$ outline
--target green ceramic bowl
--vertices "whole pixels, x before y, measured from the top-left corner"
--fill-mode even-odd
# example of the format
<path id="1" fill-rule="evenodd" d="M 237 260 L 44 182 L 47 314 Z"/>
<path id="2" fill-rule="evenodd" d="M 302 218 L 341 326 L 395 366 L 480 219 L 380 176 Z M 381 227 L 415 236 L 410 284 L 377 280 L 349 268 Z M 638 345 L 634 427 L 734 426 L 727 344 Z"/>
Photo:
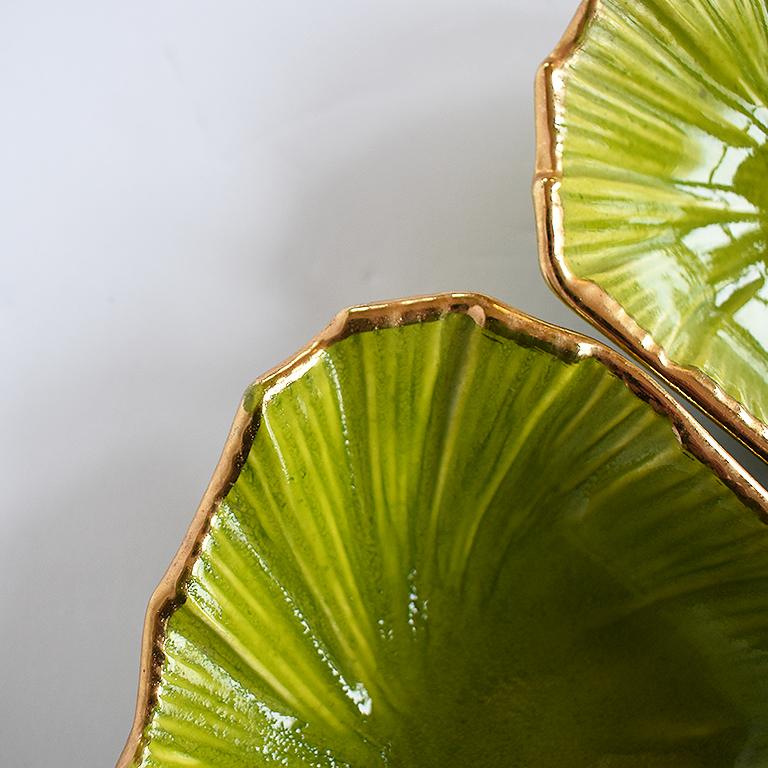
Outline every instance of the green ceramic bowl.
<path id="1" fill-rule="evenodd" d="M 336 767 L 563 766 L 755 766 L 768 764 L 768 498 L 681 409 L 640 371 L 607 348 L 474 295 L 445 295 L 348 310 L 298 356 L 252 385 L 244 398 L 219 467 L 184 543 L 148 609 L 136 722 L 119 765 L 152 768 Z"/>
<path id="2" fill-rule="evenodd" d="M 571 28 L 539 73 L 537 110 L 539 143 L 537 198 L 542 262 L 549 281 L 562 296 L 597 325 L 673 383 L 763 457 L 768 458 L 768 124 L 768 6 L 765 0 L 590 0 L 584 3 Z"/>

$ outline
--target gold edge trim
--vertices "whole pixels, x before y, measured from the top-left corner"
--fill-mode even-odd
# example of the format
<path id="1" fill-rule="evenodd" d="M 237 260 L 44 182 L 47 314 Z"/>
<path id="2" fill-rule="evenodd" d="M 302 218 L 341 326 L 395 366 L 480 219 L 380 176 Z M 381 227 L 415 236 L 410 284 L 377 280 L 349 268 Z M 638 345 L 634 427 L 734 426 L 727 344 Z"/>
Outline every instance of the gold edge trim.
<path id="1" fill-rule="evenodd" d="M 637 359 L 657 372 L 662 378 L 762 459 L 768 461 L 768 426 L 747 410 L 744 405 L 728 394 L 709 376 L 700 369 L 674 363 L 652 335 L 636 323 L 617 302 L 595 282 L 573 276 L 567 265 L 562 250 L 564 235 L 558 189 L 563 177 L 561 159 L 557 154 L 558 131 L 554 119 L 559 106 L 553 78 L 579 49 L 589 24 L 599 12 L 601 0 L 584 0 L 564 35 L 551 54 L 538 69 L 535 86 L 536 158 L 533 192 L 540 266 L 546 280 L 552 289 L 564 302 Z"/>
<path id="2" fill-rule="evenodd" d="M 490 317 L 514 332 L 520 332 L 580 358 L 595 358 L 628 386 L 634 394 L 670 420 L 675 434 L 682 447 L 703 463 L 768 524 L 768 493 L 667 393 L 647 374 L 621 355 L 589 337 L 541 321 L 483 295 L 472 293 L 446 293 L 353 307 L 339 313 L 327 328 L 295 355 L 257 379 L 254 383 L 268 389 L 276 386 L 323 350 L 351 335 L 371 330 L 438 319 L 452 313 L 466 313 L 482 328 Z M 130 768 L 143 746 L 143 735 L 152 715 L 163 657 L 163 644 L 166 620 L 178 602 L 185 577 L 196 557 L 218 502 L 225 496 L 238 476 L 254 438 L 259 418 L 259 408 L 247 411 L 244 398 L 239 407 L 220 459 L 198 509 L 175 557 L 150 599 L 145 618 L 141 649 L 140 677 L 134 721 L 125 746 L 117 763 L 117 768 Z"/>
<path id="3" fill-rule="evenodd" d="M 145 728 L 149 721 L 154 704 L 163 656 L 162 646 L 166 620 L 176 606 L 181 595 L 181 585 L 198 554 L 200 545 L 208 530 L 209 521 L 219 501 L 224 497 L 239 474 L 255 433 L 255 415 L 246 412 L 241 403 L 235 416 L 219 461 L 198 508 L 177 552 L 150 599 L 145 616 L 141 645 L 140 672 L 134 721 L 125 746 L 117 762 L 118 768 L 132 765 L 141 746 Z"/>

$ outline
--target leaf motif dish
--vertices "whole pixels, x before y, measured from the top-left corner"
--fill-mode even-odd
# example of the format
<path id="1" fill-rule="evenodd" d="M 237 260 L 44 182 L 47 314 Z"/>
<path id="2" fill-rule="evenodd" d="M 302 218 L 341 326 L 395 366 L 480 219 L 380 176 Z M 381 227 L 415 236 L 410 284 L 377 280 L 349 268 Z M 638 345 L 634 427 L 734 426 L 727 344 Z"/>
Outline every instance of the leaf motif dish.
<path id="1" fill-rule="evenodd" d="M 360 307 L 344 312 L 302 352 L 252 385 L 240 406 L 224 454 L 186 539 L 148 608 L 136 720 L 119 765 L 145 768 L 290 766 L 505 767 L 759 766 L 768 759 L 768 498 L 675 402 L 633 365 L 598 343 L 533 319 L 479 295 L 452 294 Z"/>
<path id="2" fill-rule="evenodd" d="M 542 265 L 549 282 L 568 303 L 691 398 L 762 457 L 768 458 L 768 117 L 768 6 L 765 0 L 587 0 L 554 53 L 540 69 L 537 85 L 538 154 L 535 193 Z"/>

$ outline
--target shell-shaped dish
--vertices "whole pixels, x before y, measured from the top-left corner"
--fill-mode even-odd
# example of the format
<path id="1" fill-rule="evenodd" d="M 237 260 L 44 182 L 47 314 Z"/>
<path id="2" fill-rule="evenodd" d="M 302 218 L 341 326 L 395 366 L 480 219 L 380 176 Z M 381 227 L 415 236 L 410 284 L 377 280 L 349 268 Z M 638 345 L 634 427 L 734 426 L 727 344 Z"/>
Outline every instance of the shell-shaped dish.
<path id="1" fill-rule="evenodd" d="M 768 112 L 768 7 L 765 0 L 590 0 L 584 3 L 562 42 L 540 70 L 537 86 L 538 155 L 535 193 L 543 271 L 556 291 L 592 322 L 657 371 L 764 458 L 768 458 Z"/>
<path id="2" fill-rule="evenodd" d="M 265 766 L 435 766 L 690 766 L 763 765 L 768 759 L 768 501 L 765 494 L 677 405 L 633 365 L 596 342 L 532 319 L 480 295 L 453 294 L 361 307 L 345 312 L 303 352 L 253 385 L 244 398 L 222 459 L 188 536 L 148 609 L 137 717 L 120 766 L 226 768 Z"/>

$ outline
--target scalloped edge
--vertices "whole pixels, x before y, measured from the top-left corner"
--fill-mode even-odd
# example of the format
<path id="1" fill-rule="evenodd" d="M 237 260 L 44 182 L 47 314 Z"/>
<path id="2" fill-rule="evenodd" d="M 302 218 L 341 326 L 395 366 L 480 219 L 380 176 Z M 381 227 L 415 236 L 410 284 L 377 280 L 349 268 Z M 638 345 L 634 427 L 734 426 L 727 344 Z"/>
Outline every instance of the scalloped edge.
<path id="1" fill-rule="evenodd" d="M 133 725 L 116 768 L 131 768 L 143 745 L 143 735 L 153 710 L 164 657 L 163 646 L 166 621 L 183 596 L 183 584 L 200 548 L 213 514 L 236 480 L 247 456 L 259 425 L 261 403 L 265 395 L 283 387 L 299 375 L 318 353 L 351 335 L 367 331 L 435 320 L 452 313 L 467 314 L 481 328 L 491 319 L 513 333 L 525 335 L 572 359 L 594 358 L 624 382 L 637 397 L 646 402 L 658 413 L 668 418 L 681 447 L 704 464 L 768 524 L 768 494 L 679 404 L 645 373 L 618 353 L 590 338 L 536 319 L 483 295 L 471 293 L 446 293 L 351 307 L 339 313 L 329 325 L 300 351 L 256 380 L 248 387 L 240 404 L 220 459 L 198 509 L 175 557 L 150 599 L 146 613 L 142 641 L 139 685 Z"/>
<path id="2" fill-rule="evenodd" d="M 562 207 L 559 191 L 563 177 L 562 156 L 557 144 L 561 136 L 555 124 L 556 109 L 563 105 L 563 93 L 554 80 L 584 43 L 589 25 L 600 12 L 601 0 L 583 0 L 574 18 L 556 47 L 538 69 L 535 86 L 536 156 L 533 192 L 541 271 L 550 287 L 560 299 L 640 362 L 647 365 L 697 407 L 714 420 L 763 460 L 768 462 L 768 425 L 757 418 L 699 368 L 680 365 L 671 360 L 662 346 L 626 312 L 622 306 L 593 281 L 576 277 L 566 264 L 563 253 L 564 233 Z"/>

